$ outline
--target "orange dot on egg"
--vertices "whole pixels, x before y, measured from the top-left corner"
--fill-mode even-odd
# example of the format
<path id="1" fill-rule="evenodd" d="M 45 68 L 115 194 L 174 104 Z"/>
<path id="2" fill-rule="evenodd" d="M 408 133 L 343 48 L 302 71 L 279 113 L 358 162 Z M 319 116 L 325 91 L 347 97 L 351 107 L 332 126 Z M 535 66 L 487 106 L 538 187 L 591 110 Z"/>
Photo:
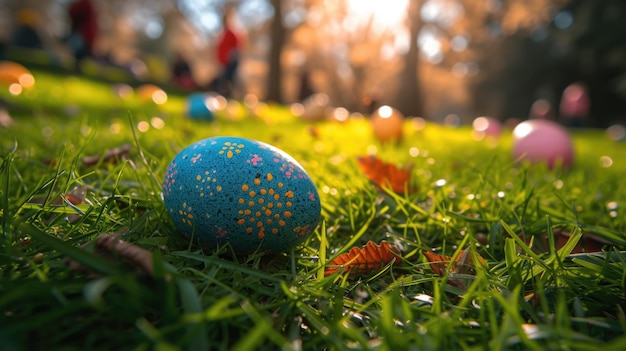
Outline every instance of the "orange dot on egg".
<path id="1" fill-rule="evenodd" d="M 249 186 L 247 184 L 243 184 L 242 186 L 242 190 L 244 191 L 248 191 L 249 190 Z"/>

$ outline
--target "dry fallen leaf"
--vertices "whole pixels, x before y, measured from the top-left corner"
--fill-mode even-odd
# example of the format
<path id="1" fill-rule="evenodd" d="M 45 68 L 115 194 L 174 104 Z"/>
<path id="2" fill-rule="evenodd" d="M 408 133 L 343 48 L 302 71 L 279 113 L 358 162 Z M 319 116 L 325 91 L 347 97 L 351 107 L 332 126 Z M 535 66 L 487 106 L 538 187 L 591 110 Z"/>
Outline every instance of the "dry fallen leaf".
<path id="1" fill-rule="evenodd" d="M 418 190 L 410 184 L 412 166 L 411 165 L 401 168 L 391 163 L 387 163 L 375 156 L 372 155 L 364 157 L 358 157 L 357 160 L 360 169 L 367 178 L 379 188 L 390 187 L 396 194 L 404 194 L 405 190 L 410 194 L 414 193 Z"/>
<path id="2" fill-rule="evenodd" d="M 338 256 L 331 262 L 327 266 L 324 272 L 325 275 L 330 275 L 342 269 L 346 272 L 357 274 L 366 274 L 372 271 L 383 267 L 394 260 L 394 265 L 400 264 L 402 260 L 394 247 L 383 240 L 380 245 L 376 245 L 373 241 L 369 241 L 361 248 L 355 246 L 348 252 Z"/>

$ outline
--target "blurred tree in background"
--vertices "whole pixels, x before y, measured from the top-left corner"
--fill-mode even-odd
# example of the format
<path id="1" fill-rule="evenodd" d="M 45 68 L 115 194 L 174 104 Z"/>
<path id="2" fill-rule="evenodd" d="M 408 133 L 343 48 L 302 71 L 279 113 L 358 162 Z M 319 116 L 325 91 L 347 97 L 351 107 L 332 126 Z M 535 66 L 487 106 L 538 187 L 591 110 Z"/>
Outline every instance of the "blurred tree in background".
<path id="1" fill-rule="evenodd" d="M 188 61 L 201 88 L 216 75 L 215 42 L 221 29 L 221 15 L 227 2 L 237 8 L 237 29 L 245 42 L 240 65 L 240 95 L 252 93 L 270 101 L 289 103 L 298 100 L 301 82 L 306 78 L 314 91 L 328 93 L 331 104 L 366 113 L 378 104 L 392 104 L 406 114 L 440 120 L 453 113 L 467 123 L 479 115 L 488 115 L 502 119 L 513 117 L 526 118 L 534 100 L 544 99 L 557 109 L 563 89 L 572 82 L 581 81 L 589 87 L 594 125 L 602 125 L 624 118 L 626 106 L 626 4 L 620 0 L 387 0 L 99 0 L 92 0 L 99 10 L 101 35 L 98 45 L 100 60 L 129 70 L 135 79 L 164 83 L 168 82 L 172 58 L 180 56 Z M 71 0 L 0 0 L 0 38 L 7 48 L 12 48 L 11 35 L 19 24 L 16 14 L 27 7 L 38 13 L 38 32 L 47 51 L 54 53 L 52 62 L 64 62 L 64 49 L 58 40 L 67 32 L 67 18 L 64 12 Z"/>

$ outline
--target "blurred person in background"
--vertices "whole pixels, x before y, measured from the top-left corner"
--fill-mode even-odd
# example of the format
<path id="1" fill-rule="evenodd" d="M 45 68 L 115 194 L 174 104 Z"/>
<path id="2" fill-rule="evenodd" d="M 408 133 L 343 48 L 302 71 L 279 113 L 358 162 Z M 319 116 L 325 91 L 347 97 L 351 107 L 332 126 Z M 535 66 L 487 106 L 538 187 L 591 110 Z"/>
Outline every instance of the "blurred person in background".
<path id="1" fill-rule="evenodd" d="M 172 77 L 174 84 L 186 90 L 192 90 L 197 89 L 197 85 L 194 79 L 190 65 L 182 54 L 177 53 L 174 59 L 172 66 Z"/>
<path id="2" fill-rule="evenodd" d="M 85 58 L 93 56 L 94 45 L 98 35 L 98 26 L 96 10 L 90 0 L 76 0 L 68 7 L 68 14 L 70 21 L 70 33 L 65 42 L 71 49 L 75 62 L 75 67 L 78 71 L 82 62 Z"/>
<path id="3" fill-rule="evenodd" d="M 217 45 L 217 60 L 220 65 L 220 72 L 213 84 L 213 89 L 219 93 L 226 97 L 231 97 L 234 88 L 237 71 L 239 65 L 240 45 L 240 40 L 238 36 L 231 27 L 230 20 L 231 11 L 227 9 L 224 14 L 223 19 L 223 29 Z"/>
<path id="4" fill-rule="evenodd" d="M 37 13 L 31 9 L 23 8 L 18 11 L 16 18 L 17 24 L 13 33 L 12 40 L 12 44 L 13 46 L 31 49 L 43 49 L 43 44 L 40 36 L 36 28 L 38 17 Z"/>

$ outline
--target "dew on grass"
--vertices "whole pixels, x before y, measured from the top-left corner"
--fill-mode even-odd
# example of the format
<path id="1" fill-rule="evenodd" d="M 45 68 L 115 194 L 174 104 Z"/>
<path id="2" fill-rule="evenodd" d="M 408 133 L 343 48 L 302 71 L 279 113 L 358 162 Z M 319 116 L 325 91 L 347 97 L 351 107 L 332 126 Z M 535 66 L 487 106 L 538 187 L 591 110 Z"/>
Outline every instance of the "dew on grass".
<path id="1" fill-rule="evenodd" d="M 346 157 L 346 155 L 344 154 L 341 154 L 333 156 L 330 158 L 330 162 L 334 165 L 338 165 L 344 161 Z"/>
<path id="2" fill-rule="evenodd" d="M 54 132 L 53 128 L 49 126 L 47 126 L 42 128 L 41 133 L 44 138 L 49 138 L 53 136 Z"/>
<path id="3" fill-rule="evenodd" d="M 412 157 L 418 157 L 420 153 L 420 151 L 419 149 L 415 147 L 411 147 L 409 150 L 409 155 Z"/>
<path id="4" fill-rule="evenodd" d="M 419 169 L 418 171 L 417 169 L 418 177 L 420 177 L 422 179 L 428 179 L 432 178 L 433 174 L 428 170 L 426 169 Z"/>
<path id="5" fill-rule="evenodd" d="M 558 179 L 554 181 L 553 184 L 556 189 L 562 189 L 562 188 L 564 184 L 562 180 Z"/>
<path id="6" fill-rule="evenodd" d="M 418 117 L 416 117 L 411 120 L 412 125 L 416 131 L 420 131 L 424 129 L 426 125 L 426 122 L 424 118 Z"/>
<path id="7" fill-rule="evenodd" d="M 150 124 L 146 121 L 140 121 L 137 125 L 137 129 L 139 132 L 143 132 L 143 133 L 147 132 L 150 128 Z"/>
<path id="8" fill-rule="evenodd" d="M 536 337 L 539 336 L 540 330 L 538 326 L 533 324 L 522 324 L 521 326 L 525 334 L 531 339 Z"/>
<path id="9" fill-rule="evenodd" d="M 602 167 L 607 168 L 611 167 L 613 164 L 613 160 L 611 157 L 607 156 L 601 156 L 600 159 L 600 163 Z"/>
<path id="10" fill-rule="evenodd" d="M 319 141 L 316 141 L 313 146 L 314 151 L 317 153 L 322 153 L 324 150 L 324 143 Z"/>
<path id="11" fill-rule="evenodd" d="M 23 86 L 18 83 L 14 83 L 10 85 L 8 89 L 10 94 L 14 96 L 16 96 L 20 95 L 23 91 Z"/>
<path id="12" fill-rule="evenodd" d="M 447 180 L 445 179 L 440 179 L 435 182 L 436 187 L 442 187 L 447 184 Z"/>
<path id="13" fill-rule="evenodd" d="M 434 165 L 436 161 L 435 160 L 435 159 L 431 157 L 432 158 L 428 158 L 427 161 L 427 163 L 430 165 Z"/>
<path id="14" fill-rule="evenodd" d="M 86 136 L 88 136 L 93 130 L 93 128 L 87 125 L 83 125 L 80 127 L 80 131 L 81 135 Z"/>
<path id="15" fill-rule="evenodd" d="M 477 301 L 473 299 L 471 302 L 472 306 L 477 309 L 481 309 L 481 306 L 476 302 Z"/>
<path id="16" fill-rule="evenodd" d="M 614 201 L 610 201 L 612 202 L 607 203 L 607 209 L 609 212 L 609 216 L 612 218 L 616 218 L 618 217 L 618 213 L 619 203 Z"/>
<path id="17" fill-rule="evenodd" d="M 155 116 L 151 118 L 150 122 L 151 126 L 155 128 L 156 129 L 162 129 L 165 127 L 165 123 L 164 120 L 157 116 Z"/>
<path id="18" fill-rule="evenodd" d="M 120 123 L 115 122 L 110 125 L 109 130 L 112 132 L 110 133 L 116 134 L 120 133 L 122 128 Z"/>
<path id="19" fill-rule="evenodd" d="M 434 303 L 434 299 L 432 296 L 425 294 L 418 294 L 414 296 L 413 295 L 413 300 L 421 302 L 427 304 L 432 304 Z"/>
<path id="20" fill-rule="evenodd" d="M 501 199 L 505 197 L 505 193 L 504 191 L 500 191 L 497 193 L 497 197 Z"/>

